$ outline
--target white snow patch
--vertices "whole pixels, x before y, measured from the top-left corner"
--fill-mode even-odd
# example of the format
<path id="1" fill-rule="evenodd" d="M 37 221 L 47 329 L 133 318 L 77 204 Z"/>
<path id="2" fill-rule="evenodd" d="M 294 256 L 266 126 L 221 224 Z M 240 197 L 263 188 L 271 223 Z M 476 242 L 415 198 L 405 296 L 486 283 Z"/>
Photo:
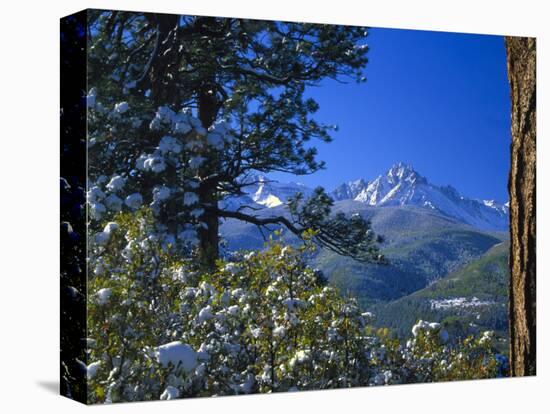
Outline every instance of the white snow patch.
<path id="1" fill-rule="evenodd" d="M 90 188 L 86 194 L 87 201 L 90 203 L 95 203 L 105 198 L 105 194 L 98 186 L 94 186 Z"/>
<path id="2" fill-rule="evenodd" d="M 117 223 L 113 222 L 110 222 L 105 226 L 103 231 L 96 234 L 95 238 L 95 242 L 100 245 L 104 245 L 110 240 L 111 232 L 115 230 L 119 227 Z"/>
<path id="3" fill-rule="evenodd" d="M 279 326 L 273 329 L 273 335 L 280 338 L 284 337 L 286 333 L 286 328 L 282 326 Z"/>
<path id="4" fill-rule="evenodd" d="M 283 204 L 283 202 L 276 196 L 272 194 L 269 194 L 266 198 L 260 201 L 257 203 L 265 206 L 269 208 L 275 207 Z"/>
<path id="5" fill-rule="evenodd" d="M 184 195 L 183 200 L 183 204 L 187 206 L 193 205 L 198 203 L 199 202 L 199 198 L 195 193 L 191 192 L 186 192 Z"/>
<path id="6" fill-rule="evenodd" d="M 245 381 L 239 385 L 239 390 L 246 394 L 250 394 L 252 392 L 255 382 L 255 378 L 253 374 L 249 373 L 246 377 Z"/>
<path id="7" fill-rule="evenodd" d="M 112 294 L 112 289 L 108 288 L 102 288 L 96 293 L 97 301 L 99 305 L 103 305 L 107 304 Z"/>
<path id="8" fill-rule="evenodd" d="M 238 315 L 239 309 L 240 308 L 236 305 L 231 305 L 227 310 L 228 314 L 234 316 Z"/>
<path id="9" fill-rule="evenodd" d="M 185 241 L 192 243 L 198 242 L 198 238 L 197 233 L 195 229 L 186 229 L 179 233 L 178 236 L 179 239 Z"/>
<path id="10" fill-rule="evenodd" d="M 87 107 L 92 108 L 95 106 L 96 101 L 97 91 L 95 87 L 91 88 L 86 97 L 86 99 Z"/>
<path id="11" fill-rule="evenodd" d="M 177 122 L 174 127 L 174 132 L 176 133 L 183 134 L 187 134 L 193 128 L 186 122 Z"/>
<path id="12" fill-rule="evenodd" d="M 145 167 L 145 163 L 148 159 L 150 157 L 146 156 L 148 155 L 142 154 L 136 159 L 135 164 L 135 166 L 137 170 L 143 171 L 147 170 L 147 167 Z"/>
<path id="13" fill-rule="evenodd" d="M 168 367 L 170 363 L 175 367 L 181 367 L 186 372 L 192 371 L 197 365 L 197 354 L 190 345 L 177 341 L 176 341 L 159 346 L 156 350 L 155 355 L 159 363 L 165 367 Z"/>
<path id="14" fill-rule="evenodd" d="M 101 361 L 97 361 L 92 363 L 87 366 L 87 377 L 88 379 L 92 379 L 96 376 L 97 372 L 101 365 Z"/>
<path id="15" fill-rule="evenodd" d="M 170 152 L 177 154 L 178 154 L 182 151 L 182 146 L 180 142 L 175 138 L 167 135 L 161 138 L 161 139 L 158 147 L 162 154 Z"/>
<path id="16" fill-rule="evenodd" d="M 200 208 L 196 208 L 190 212 L 190 215 L 195 218 L 198 218 L 202 216 L 204 212 L 204 209 Z"/>
<path id="17" fill-rule="evenodd" d="M 142 195 L 138 193 L 134 193 L 128 196 L 127 196 L 125 200 L 125 204 L 129 207 L 133 209 L 137 209 L 142 205 L 143 201 Z"/>
<path id="18" fill-rule="evenodd" d="M 166 169 L 166 165 L 165 161 L 163 157 L 159 155 L 150 155 L 144 160 L 143 164 L 143 168 L 146 170 L 150 170 L 156 173 L 158 173 L 162 172 Z"/>
<path id="19" fill-rule="evenodd" d="M 101 203 L 91 203 L 90 206 L 90 214 L 93 219 L 97 220 L 101 219 L 102 215 L 106 212 L 106 206 Z"/>
<path id="20" fill-rule="evenodd" d="M 110 222 L 105 225 L 103 232 L 110 234 L 113 231 L 117 230 L 119 227 L 119 225 L 115 222 Z"/>
<path id="21" fill-rule="evenodd" d="M 488 300 L 485 301 L 481 300 L 474 296 L 475 297 L 470 298 L 462 297 L 457 297 L 444 299 L 430 300 L 430 305 L 431 309 L 438 310 L 445 310 L 455 308 L 472 308 L 492 305 L 496 303 L 496 302 Z"/>
<path id="22" fill-rule="evenodd" d="M 110 194 L 105 200 L 105 204 L 106 206 L 109 210 L 117 212 L 121 210 L 122 206 L 123 200 L 115 194 Z"/>
<path id="23" fill-rule="evenodd" d="M 129 108 L 129 106 L 127 102 L 121 102 L 116 104 L 115 103 L 114 111 L 115 113 L 122 114 L 126 112 Z"/>
<path id="24" fill-rule="evenodd" d="M 153 192 L 153 200 L 156 201 L 163 201 L 169 198 L 171 191 L 169 187 L 162 185 L 163 186 L 158 186 L 154 187 Z"/>
<path id="25" fill-rule="evenodd" d="M 177 399 L 179 396 L 179 390 L 176 388 L 172 386 L 167 386 L 165 390 L 163 392 L 160 397 L 161 400 L 168 400 Z"/>
<path id="26" fill-rule="evenodd" d="M 188 164 L 191 169 L 198 169 L 206 160 L 206 158 L 201 156 L 194 156 L 196 157 L 192 157 L 189 161 Z"/>
<path id="27" fill-rule="evenodd" d="M 126 180 L 125 178 L 119 175 L 117 175 L 112 178 L 106 186 L 107 189 L 112 192 L 117 192 L 123 189 L 124 185 L 125 187 Z"/>
<path id="28" fill-rule="evenodd" d="M 201 324 L 213 318 L 214 316 L 212 312 L 212 308 L 209 306 L 207 306 L 202 309 L 199 312 L 197 319 L 197 324 Z"/>

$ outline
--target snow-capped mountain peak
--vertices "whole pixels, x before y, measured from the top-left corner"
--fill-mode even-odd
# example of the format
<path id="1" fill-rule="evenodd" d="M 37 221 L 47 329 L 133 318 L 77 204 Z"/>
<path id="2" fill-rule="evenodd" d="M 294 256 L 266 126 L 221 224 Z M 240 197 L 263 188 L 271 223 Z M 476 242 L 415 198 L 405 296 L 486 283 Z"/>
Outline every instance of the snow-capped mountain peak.
<path id="1" fill-rule="evenodd" d="M 451 185 L 439 186 L 432 184 L 409 164 L 400 162 L 393 165 L 383 174 L 370 181 L 359 179 L 338 185 L 330 194 L 335 201 L 352 200 L 376 207 L 395 206 L 412 206 L 430 209 L 444 215 L 482 230 L 496 230 L 503 231 L 508 228 L 508 203 L 500 204 L 493 200 L 484 200 L 480 201 L 464 197 Z M 290 182 L 286 183 L 278 182 L 261 175 L 256 175 L 246 179 L 245 195 L 232 199 L 224 200 L 224 208 L 233 209 L 243 205 L 251 205 L 257 208 L 271 208 L 286 204 L 289 198 L 299 192 L 307 197 L 312 194 L 312 190 L 301 183 Z"/>
<path id="2" fill-rule="evenodd" d="M 333 197 L 338 200 L 351 199 L 374 206 L 385 206 L 410 205 L 432 209 L 463 222 L 484 230 L 505 230 L 508 226 L 508 206 L 499 204 L 492 200 L 480 201 L 464 198 L 453 186 L 437 186 L 429 183 L 427 179 L 414 170 L 410 164 L 400 162 L 395 164 L 384 174 L 365 184 L 361 190 L 355 193 L 351 191 L 352 183 L 342 184 L 332 193 Z"/>
<path id="3" fill-rule="evenodd" d="M 403 204 L 395 201 L 399 199 L 411 196 L 410 189 L 417 185 L 426 184 L 427 180 L 415 171 L 411 165 L 400 162 L 394 165 L 387 171 L 385 175 L 381 175 L 372 181 L 353 198 L 358 201 L 364 202 L 370 205 L 384 205 Z"/>
<path id="4" fill-rule="evenodd" d="M 344 183 L 339 186 L 333 190 L 332 195 L 335 200 L 354 199 L 363 189 L 367 187 L 368 183 L 363 179 L 357 179 L 359 180 L 352 181 L 348 183 Z"/>
<path id="5" fill-rule="evenodd" d="M 258 182 L 253 193 L 250 194 L 254 202 L 269 208 L 278 206 L 284 203 L 277 195 L 271 193 L 272 188 L 269 181 L 263 176 L 258 176 L 257 179 Z"/>
<path id="6" fill-rule="evenodd" d="M 402 182 L 406 182 L 413 183 L 420 180 L 426 180 L 418 174 L 410 164 L 406 164 L 401 162 L 395 164 L 387 171 L 386 175 L 388 182 L 395 184 Z"/>
<path id="7" fill-rule="evenodd" d="M 244 187 L 246 195 L 239 197 L 246 203 L 253 202 L 257 207 L 264 206 L 262 207 L 272 208 L 286 203 L 290 197 L 301 191 L 306 197 L 311 194 L 312 190 L 300 183 L 291 182 L 287 183 L 283 183 L 269 179 L 262 175 L 254 175 L 256 176 L 247 177 L 246 182 L 251 184 Z"/>

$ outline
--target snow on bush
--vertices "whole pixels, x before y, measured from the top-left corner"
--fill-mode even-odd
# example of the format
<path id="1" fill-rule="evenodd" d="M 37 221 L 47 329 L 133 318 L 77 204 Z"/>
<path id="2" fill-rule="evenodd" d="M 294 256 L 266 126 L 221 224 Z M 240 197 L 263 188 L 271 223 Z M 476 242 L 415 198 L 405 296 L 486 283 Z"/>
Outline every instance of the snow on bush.
<path id="1" fill-rule="evenodd" d="M 184 230 L 178 234 L 178 238 L 183 241 L 186 242 L 193 243 L 191 244 L 198 242 L 198 238 L 197 231 L 194 229 L 186 229 Z"/>
<path id="2" fill-rule="evenodd" d="M 449 336 L 448 332 L 444 329 L 442 329 L 441 324 L 433 322 L 432 323 L 420 320 L 412 327 L 412 333 L 415 338 L 421 334 L 419 333 L 429 334 L 431 333 L 436 335 L 443 344 L 444 344 L 449 340 Z"/>
<path id="3" fill-rule="evenodd" d="M 162 366 L 167 367 L 171 364 L 175 368 L 181 368 L 186 372 L 192 371 L 197 365 L 197 354 L 190 345 L 182 343 L 179 341 L 175 341 L 158 347 L 155 354 L 158 361 Z"/>
<path id="4" fill-rule="evenodd" d="M 192 127 L 186 122 L 176 122 L 175 126 L 174 127 L 174 131 L 175 133 L 184 135 L 191 131 L 192 129 Z"/>
<path id="5" fill-rule="evenodd" d="M 106 186 L 107 189 L 112 192 L 117 192 L 123 189 L 123 188 L 125 184 L 126 180 L 123 176 L 118 175 L 114 177 L 113 177 Z"/>
<path id="6" fill-rule="evenodd" d="M 490 344 L 494 335 L 494 332 L 492 331 L 484 331 L 480 339 L 480 343 L 485 344 Z"/>
<path id="7" fill-rule="evenodd" d="M 183 204 L 187 206 L 190 206 L 198 203 L 199 199 L 197 195 L 195 193 L 191 192 L 186 192 L 183 199 Z"/>
<path id="8" fill-rule="evenodd" d="M 286 333 L 286 328 L 283 326 L 278 326 L 273 329 L 273 335 L 280 338 L 284 337 Z"/>
<path id="9" fill-rule="evenodd" d="M 188 162 L 189 167 L 193 170 L 195 170 L 202 166 L 203 164 L 206 160 L 206 158 L 201 156 L 194 156 L 190 158 Z"/>
<path id="10" fill-rule="evenodd" d="M 171 193 L 171 189 L 165 186 L 158 186 L 153 189 L 153 200 L 156 201 L 163 201 L 169 198 Z"/>
<path id="11" fill-rule="evenodd" d="M 88 379 L 92 379 L 96 376 L 97 372 L 101 365 L 101 361 L 97 361 L 88 365 L 86 370 Z"/>
<path id="12" fill-rule="evenodd" d="M 168 400 L 177 399 L 179 396 L 179 390 L 175 387 L 168 385 L 160 397 L 161 400 Z"/>
<path id="13" fill-rule="evenodd" d="M 227 310 L 228 315 L 237 316 L 239 312 L 239 306 L 237 305 L 231 305 Z"/>
<path id="14" fill-rule="evenodd" d="M 107 304 L 110 298 L 112 293 L 112 289 L 108 288 L 102 288 L 96 293 L 97 301 L 98 305 L 103 305 Z"/>
<path id="15" fill-rule="evenodd" d="M 176 154 L 180 153 L 182 149 L 182 147 L 179 141 L 175 138 L 171 136 L 165 136 L 161 138 L 158 149 L 162 152 L 160 153 L 166 154 L 164 153 L 172 152 Z"/>
<path id="16" fill-rule="evenodd" d="M 223 136 L 219 133 L 214 132 L 210 132 L 207 136 L 207 144 L 212 147 L 216 149 L 222 149 L 224 145 L 224 140 Z"/>
<path id="17" fill-rule="evenodd" d="M 132 209 L 137 209 L 142 206 L 143 200 L 142 195 L 138 193 L 134 193 L 128 196 L 127 196 L 125 200 L 125 204 Z"/>
<path id="18" fill-rule="evenodd" d="M 95 88 L 91 88 L 86 97 L 86 101 L 88 109 L 89 108 L 93 108 L 95 105 L 97 93 L 97 89 Z"/>
<path id="19" fill-rule="evenodd" d="M 212 313 L 212 309 L 210 306 L 206 306 L 199 311 L 197 318 L 197 322 L 198 324 L 202 324 L 207 321 L 213 318 L 214 316 Z"/>
<path id="20" fill-rule="evenodd" d="M 114 231 L 119 227 L 117 223 L 113 222 L 108 222 L 105 226 L 102 232 L 96 234 L 95 238 L 95 242 L 99 245 L 104 245 L 110 240 L 111 234 Z"/>
<path id="21" fill-rule="evenodd" d="M 196 109 L 161 106 L 155 108 L 147 107 L 147 101 L 141 106 L 135 106 L 129 101 L 102 103 L 101 91 L 92 87 L 87 96 L 89 107 L 87 114 L 90 149 L 89 157 L 100 167 L 89 173 L 89 190 L 87 194 L 87 209 L 92 231 L 96 234 L 100 232 L 100 223 L 105 220 L 112 220 L 120 212 L 135 211 L 144 206 L 150 207 L 159 224 L 177 220 L 177 225 L 169 224 L 173 243 L 168 242 L 164 235 L 160 237 L 165 245 L 189 253 L 197 243 L 197 230 L 206 225 L 201 221 L 205 211 L 197 195 L 197 190 L 202 184 L 201 170 L 213 151 L 230 150 L 236 138 L 228 122 L 218 120 L 206 130 L 196 115 Z M 99 235 L 97 243 L 105 245 L 110 238 L 106 235 Z M 128 80 L 126 90 L 133 88 L 132 82 Z M 149 125 L 148 130 L 141 125 Z"/>
<path id="22" fill-rule="evenodd" d="M 100 203 L 91 203 L 90 205 L 89 214 L 90 212 L 90 217 L 96 220 L 100 220 L 103 216 L 104 214 L 107 210 L 104 204 Z"/>
<path id="23" fill-rule="evenodd" d="M 119 228 L 119 225 L 115 222 L 110 222 L 106 224 L 103 230 L 104 233 L 111 234 L 111 233 Z"/>
<path id="24" fill-rule="evenodd" d="M 97 186 L 92 186 L 88 191 L 86 195 L 87 197 L 87 201 L 90 203 L 96 203 L 100 201 L 105 197 L 105 193 Z"/>
<path id="25" fill-rule="evenodd" d="M 118 212 L 122 209 L 123 201 L 122 199 L 115 194 L 110 194 L 105 200 L 105 204 L 108 209 L 114 212 Z"/>
<path id="26" fill-rule="evenodd" d="M 134 401 L 278 391 L 318 389 L 491 377 L 497 374 L 505 362 L 498 362 L 491 349 L 491 333 L 458 341 L 450 339 L 443 326 L 435 322 L 418 321 L 413 328 L 411 337 L 406 344 L 395 339 L 387 330 L 374 328 L 370 324 L 375 315 L 364 313 L 353 299 L 343 298 L 333 287 L 320 285 L 315 271 L 307 266 L 304 259 L 313 247 L 287 248 L 274 241 L 261 251 L 233 256 L 231 262 L 221 263 L 215 272 L 203 272 L 188 256 L 164 249 L 162 243 L 166 238 L 166 229 L 156 223 L 154 215 L 144 207 L 134 212 L 121 212 L 101 228 L 109 234 L 109 244 L 91 246 L 90 268 L 100 270 L 90 274 L 89 287 L 97 299 L 90 302 L 88 316 L 89 338 L 95 345 L 89 348 L 90 361 L 101 361 L 101 367 L 90 380 L 89 402 Z M 111 222 L 119 225 L 115 232 Z"/>
<path id="27" fill-rule="evenodd" d="M 147 170 L 149 170 L 155 173 L 159 173 L 163 172 L 166 168 L 166 165 L 165 160 L 162 156 L 153 154 L 149 156 L 144 160 L 143 164 L 143 168 Z"/>
<path id="28" fill-rule="evenodd" d="M 114 111 L 114 112 L 118 114 L 122 114 L 129 110 L 129 104 L 126 102 L 122 102 L 115 104 Z"/>

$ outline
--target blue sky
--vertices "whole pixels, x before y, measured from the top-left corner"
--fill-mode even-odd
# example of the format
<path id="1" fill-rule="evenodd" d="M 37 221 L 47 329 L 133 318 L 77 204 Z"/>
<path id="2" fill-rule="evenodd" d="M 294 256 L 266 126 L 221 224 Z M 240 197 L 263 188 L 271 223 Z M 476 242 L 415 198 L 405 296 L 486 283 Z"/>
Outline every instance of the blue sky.
<path id="1" fill-rule="evenodd" d="M 324 81 L 319 87 L 311 88 L 308 93 L 317 100 L 321 107 L 316 117 L 319 121 L 340 126 L 331 144 L 315 143 L 319 150 L 319 159 L 326 161 L 326 169 L 309 176 L 292 177 L 276 174 L 270 177 L 286 181 L 293 179 L 310 186 L 322 185 L 329 190 L 342 182 L 360 178 L 371 179 L 387 170 L 394 162 L 403 161 L 412 164 L 416 170 L 436 185 L 451 184 L 468 197 L 504 201 L 508 199 L 506 186 L 509 165 L 510 119 L 509 88 L 507 78 L 504 42 L 502 36 L 475 35 L 451 33 L 372 28 L 369 32 L 369 63 L 366 70 L 367 82 L 363 84 L 350 83 L 345 85 L 331 81 Z"/>

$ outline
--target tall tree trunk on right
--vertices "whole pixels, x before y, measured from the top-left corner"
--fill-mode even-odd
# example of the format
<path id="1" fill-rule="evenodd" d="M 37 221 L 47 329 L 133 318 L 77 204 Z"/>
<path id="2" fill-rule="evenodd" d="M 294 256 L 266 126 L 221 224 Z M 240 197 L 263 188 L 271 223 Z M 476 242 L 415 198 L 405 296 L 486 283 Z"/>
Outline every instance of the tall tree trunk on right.
<path id="1" fill-rule="evenodd" d="M 536 375 L 536 192 L 536 42 L 535 38 L 515 37 L 506 37 L 508 75 L 511 89 L 512 122 L 511 167 L 509 181 L 510 205 L 510 266 L 511 270 L 510 291 L 510 364 L 512 376 Z"/>

